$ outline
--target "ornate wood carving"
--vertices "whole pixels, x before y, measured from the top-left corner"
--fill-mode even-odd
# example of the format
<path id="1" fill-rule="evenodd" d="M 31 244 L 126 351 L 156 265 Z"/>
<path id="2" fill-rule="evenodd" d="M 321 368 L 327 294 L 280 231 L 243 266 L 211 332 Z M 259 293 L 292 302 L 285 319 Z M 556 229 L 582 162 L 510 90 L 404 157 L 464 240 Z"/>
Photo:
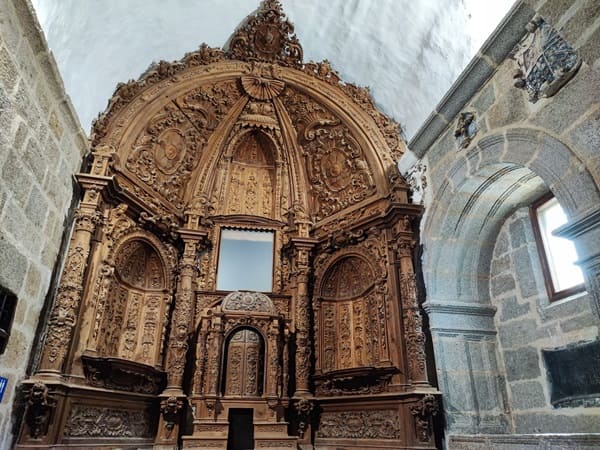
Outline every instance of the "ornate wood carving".
<path id="1" fill-rule="evenodd" d="M 420 442 L 429 442 L 432 438 L 432 422 L 431 424 L 432 417 L 436 416 L 439 411 L 439 405 L 437 399 L 432 395 L 426 395 L 421 398 L 417 404 L 410 407 L 410 413 L 414 416 L 416 432 Z"/>
<path id="2" fill-rule="evenodd" d="M 262 343 L 262 339 L 258 333 L 251 329 L 242 329 L 237 331 L 230 337 L 227 349 L 227 365 L 225 391 L 225 395 L 245 397 L 254 397 L 259 396 L 262 392 L 262 373 L 261 369 L 263 364 L 264 352 Z"/>
<path id="3" fill-rule="evenodd" d="M 29 432 L 29 436 L 34 439 L 47 435 L 51 416 L 54 408 L 56 407 L 56 401 L 49 393 L 48 387 L 44 383 L 37 382 L 31 386 L 27 400 L 27 413 L 25 417 Z"/>
<path id="4" fill-rule="evenodd" d="M 401 426 L 397 411 L 393 409 L 387 410 L 346 411 L 326 412 L 321 414 L 320 423 L 317 433 L 317 437 L 326 438 L 365 439 L 397 439 L 401 438 Z"/>
<path id="5" fill-rule="evenodd" d="M 294 33 L 294 27 L 285 17 L 280 3 L 276 0 L 265 0 L 261 5 L 256 15 L 251 16 L 244 26 L 237 30 L 230 42 L 228 55 L 234 59 L 253 61 L 260 61 L 277 62 L 278 64 L 302 67 L 302 49 Z"/>
<path id="6" fill-rule="evenodd" d="M 410 251 L 413 241 L 410 221 L 420 213 L 420 207 L 408 203 L 408 187 L 394 164 L 405 148 L 397 124 L 376 110 L 367 90 L 343 82 L 328 62 L 303 64 L 301 48 L 277 0 L 264 0 L 259 10 L 237 29 L 225 51 L 202 46 L 179 61 L 155 63 L 137 80 L 118 85 L 107 109 L 93 125 L 91 173 L 77 175 L 84 192 L 48 326 L 40 367 L 30 384 L 49 379 L 62 390 L 55 403 L 41 386 L 28 405 L 32 434 L 46 434 L 49 445 L 63 445 L 62 436 L 102 446 L 152 439 L 157 447 L 176 446 L 180 439 L 191 447 L 223 446 L 230 408 L 253 408 L 255 421 L 257 435 L 257 448 L 311 446 L 313 438 L 352 439 L 361 448 L 361 439 L 406 439 L 399 426 L 409 423 L 416 388 L 431 391 L 426 374 L 423 332 Z M 273 231 L 273 292 L 224 292 L 216 290 L 221 230 L 227 228 Z M 431 446 L 413 435 L 405 446 Z M 287 435 L 286 416 L 291 418 L 292 437 Z M 53 413 L 62 420 L 47 420 Z"/>
<path id="7" fill-rule="evenodd" d="M 145 438 L 152 437 L 153 433 L 151 413 L 149 410 L 128 410 L 120 408 L 100 407 L 89 405 L 74 405 L 69 414 L 65 427 L 65 436 L 83 438 L 83 437 L 94 438 L 104 437 L 111 438 Z"/>

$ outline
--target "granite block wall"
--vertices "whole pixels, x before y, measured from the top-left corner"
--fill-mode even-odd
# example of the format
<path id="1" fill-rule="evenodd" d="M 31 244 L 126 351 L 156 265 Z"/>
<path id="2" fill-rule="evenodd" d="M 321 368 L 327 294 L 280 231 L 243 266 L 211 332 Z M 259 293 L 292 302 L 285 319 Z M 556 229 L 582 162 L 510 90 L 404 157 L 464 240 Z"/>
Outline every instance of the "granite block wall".
<path id="1" fill-rule="evenodd" d="M 541 350 L 599 339 L 600 313 L 600 200 L 600 67 L 598 30 L 600 26 L 599 3 L 592 0 L 562 1 L 520 1 L 410 142 L 411 155 L 401 159 L 399 167 L 426 166 L 425 215 L 422 222 L 423 268 L 427 298 L 424 308 L 430 319 L 438 379 L 443 396 L 447 446 L 452 449 L 593 448 L 600 446 L 600 408 L 586 407 L 554 408 L 550 403 L 550 392 Z M 550 190 L 555 194 L 570 219 L 563 233 L 574 240 L 586 277 L 587 293 L 550 304 L 547 297 L 527 211 L 527 206 Z M 514 83 L 516 66 L 510 52 L 526 34 L 525 25 L 538 13 L 556 29 L 581 58 L 580 70 L 553 96 L 533 102 Z M 460 112 L 474 112 L 478 131 L 464 149 L 455 138 Z"/>
<path id="2" fill-rule="evenodd" d="M 589 294 L 584 293 L 551 303 L 546 292 L 539 257 L 527 208 L 520 208 L 505 221 L 498 236 L 492 257 L 490 295 L 492 304 L 498 309 L 494 319 L 498 332 L 499 349 L 508 386 L 508 399 L 511 409 L 512 430 L 517 433 L 592 433 L 600 430 L 600 408 L 571 407 L 555 408 L 550 403 L 550 385 L 541 349 L 549 349 L 583 341 L 592 341 L 598 337 L 600 321 L 595 317 L 590 307 Z"/>
<path id="3" fill-rule="evenodd" d="M 39 338 L 36 333 L 40 313 L 47 295 L 65 228 L 67 214 L 73 198 L 73 174 L 80 169 L 83 157 L 87 151 L 87 141 L 64 90 L 60 76 L 28 1 L 24 0 L 0 0 L 0 285 L 16 295 L 18 299 L 12 330 L 5 353 L 0 356 L 0 376 L 8 378 L 7 390 L 0 405 L 0 449 L 8 449 L 12 438 L 12 422 L 11 413 L 16 387 L 24 376 L 33 344 Z"/>

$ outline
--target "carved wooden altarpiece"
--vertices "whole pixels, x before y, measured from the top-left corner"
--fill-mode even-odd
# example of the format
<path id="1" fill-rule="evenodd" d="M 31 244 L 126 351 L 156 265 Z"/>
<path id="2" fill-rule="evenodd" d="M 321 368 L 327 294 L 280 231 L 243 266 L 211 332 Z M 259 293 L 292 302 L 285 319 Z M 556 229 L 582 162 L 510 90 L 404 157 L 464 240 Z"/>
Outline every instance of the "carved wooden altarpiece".
<path id="1" fill-rule="evenodd" d="M 394 164 L 406 149 L 397 125 L 376 109 L 367 90 L 342 82 L 327 62 L 303 63 L 302 49 L 277 0 L 267 0 L 237 30 L 224 50 L 203 46 L 176 62 L 155 64 L 138 80 L 118 85 L 106 111 L 94 122 L 90 170 L 77 176 L 83 195 L 76 213 L 61 278 L 49 315 L 36 373 L 23 383 L 27 406 L 17 448 L 79 447 L 110 448 L 227 448 L 229 411 L 239 408 L 253 410 L 254 448 L 435 448 L 431 418 L 438 412 L 437 391 L 428 383 L 425 346 L 413 259 L 420 206 L 409 202 L 409 188 Z M 270 293 L 217 291 L 220 234 L 224 228 L 271 231 L 274 237 L 273 283 Z"/>

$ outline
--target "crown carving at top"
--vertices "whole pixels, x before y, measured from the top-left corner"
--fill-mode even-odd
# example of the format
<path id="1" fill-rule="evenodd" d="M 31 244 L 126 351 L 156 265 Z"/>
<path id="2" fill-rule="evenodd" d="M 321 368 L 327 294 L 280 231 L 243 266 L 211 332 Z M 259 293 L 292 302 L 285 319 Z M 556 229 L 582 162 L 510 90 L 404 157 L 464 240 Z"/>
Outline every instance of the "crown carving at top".
<path id="1" fill-rule="evenodd" d="M 248 18 L 245 22 L 235 33 L 229 42 L 228 56 L 233 59 L 248 61 L 254 61 L 273 62 L 292 67 L 302 67 L 303 51 L 294 32 L 294 26 L 287 19 L 283 11 L 281 3 L 277 0 L 264 0 L 256 13 Z"/>

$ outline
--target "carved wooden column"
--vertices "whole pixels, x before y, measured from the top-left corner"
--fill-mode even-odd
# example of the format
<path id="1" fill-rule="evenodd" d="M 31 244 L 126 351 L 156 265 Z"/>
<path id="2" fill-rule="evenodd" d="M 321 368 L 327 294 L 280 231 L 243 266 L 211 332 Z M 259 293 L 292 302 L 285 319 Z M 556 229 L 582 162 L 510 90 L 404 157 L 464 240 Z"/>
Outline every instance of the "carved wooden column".
<path id="1" fill-rule="evenodd" d="M 221 371 L 221 357 L 224 333 L 223 326 L 222 317 L 214 317 L 211 323 L 211 327 L 208 334 L 207 341 L 207 356 L 208 362 L 205 375 L 206 377 L 205 387 L 207 396 L 215 398 L 218 396 L 219 388 L 219 383 Z"/>
<path id="2" fill-rule="evenodd" d="M 192 327 L 194 312 L 194 281 L 197 275 L 196 254 L 198 239 L 182 236 L 184 241 L 185 248 L 179 267 L 179 280 L 176 295 L 175 308 L 171 322 L 171 327 L 166 364 L 167 376 L 167 387 L 164 395 L 183 395 L 182 386 L 186 355 L 189 346 L 188 337 Z"/>
<path id="3" fill-rule="evenodd" d="M 198 273 L 196 258 L 199 242 L 204 238 L 204 234 L 194 230 L 185 229 L 179 231 L 184 243 L 184 251 L 179 264 L 179 279 L 176 292 L 175 307 L 172 318 L 165 365 L 167 373 L 167 387 L 161 395 L 161 415 L 155 442 L 156 448 L 175 446 L 177 443 L 180 418 L 184 394 L 182 387 L 190 334 L 193 330 L 195 307 L 195 283 Z"/>
<path id="4" fill-rule="evenodd" d="M 77 179 L 84 190 L 84 196 L 79 207 L 76 212 L 74 226 L 54 305 L 51 312 L 38 373 L 42 377 L 55 377 L 61 374 L 68 354 L 70 350 L 75 328 L 77 324 L 84 288 L 84 276 L 88 262 L 91 245 L 91 241 L 97 226 L 101 221 L 102 193 L 110 181 L 107 177 L 98 178 L 80 174 Z"/>
<path id="5" fill-rule="evenodd" d="M 406 348 L 408 360 L 408 370 L 409 382 L 416 384 L 429 385 L 427 377 L 425 350 L 425 335 L 422 328 L 422 319 L 418 302 L 416 276 L 413 265 L 412 258 L 412 253 L 416 242 L 409 237 L 401 237 L 397 244 L 397 250 L 400 263 L 400 288 L 402 304 L 402 313 L 406 342 Z"/>
<path id="6" fill-rule="evenodd" d="M 296 378 L 296 389 L 293 397 L 305 397 L 311 395 L 309 388 L 310 360 L 311 356 L 309 288 L 308 286 L 310 271 L 309 261 L 311 249 L 315 246 L 311 239 L 293 238 L 292 242 L 295 248 L 295 264 L 296 290 L 295 301 L 294 322 L 296 337 L 296 352 L 295 356 Z"/>

